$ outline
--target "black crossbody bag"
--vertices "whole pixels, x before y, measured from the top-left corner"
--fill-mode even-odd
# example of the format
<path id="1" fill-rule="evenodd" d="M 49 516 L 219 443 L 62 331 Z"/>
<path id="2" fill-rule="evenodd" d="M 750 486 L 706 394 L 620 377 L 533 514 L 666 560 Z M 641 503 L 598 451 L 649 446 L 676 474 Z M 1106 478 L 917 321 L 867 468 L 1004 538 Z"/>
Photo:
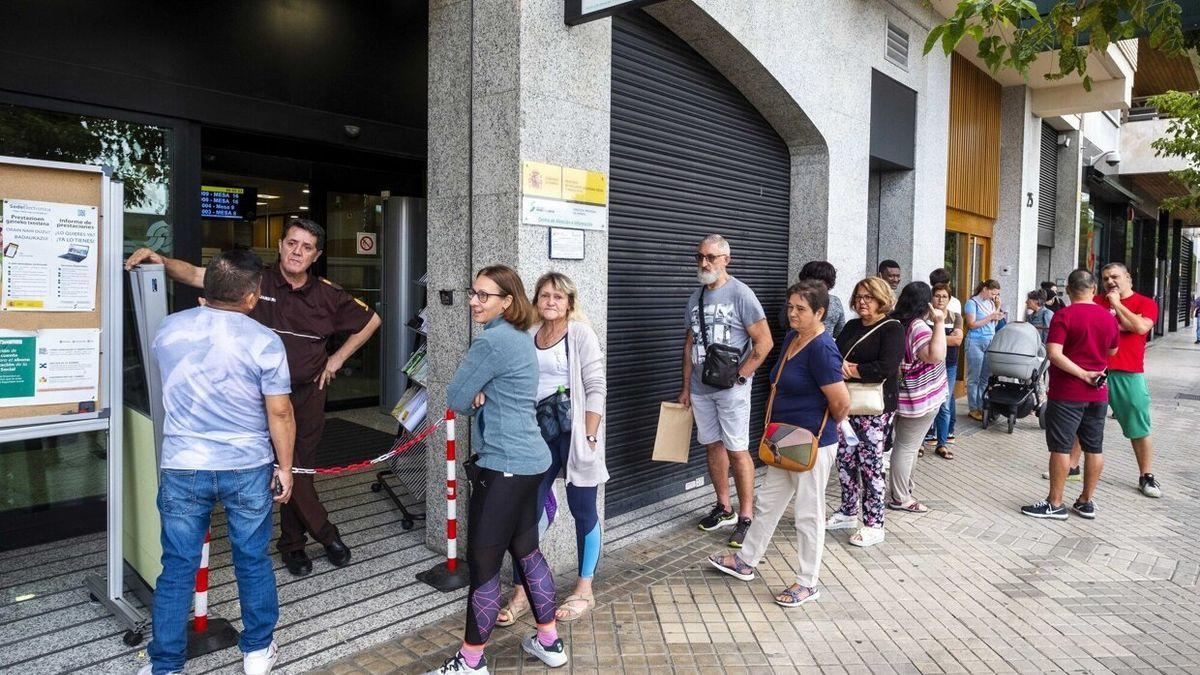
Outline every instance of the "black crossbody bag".
<path id="1" fill-rule="evenodd" d="M 536 407 L 536 418 L 544 440 L 548 443 L 563 434 L 572 431 L 572 405 L 569 387 L 555 392 L 537 402 Z M 563 337 L 568 365 L 568 381 L 570 372 L 569 359 L 569 333 Z"/>
<path id="2" fill-rule="evenodd" d="M 709 344 L 707 336 L 704 307 L 704 296 L 706 287 L 701 285 L 698 308 L 701 337 L 705 350 L 705 359 L 702 367 L 701 380 L 704 384 L 721 389 L 728 389 L 733 387 L 737 382 L 745 351 L 728 345 L 720 344 Z"/>

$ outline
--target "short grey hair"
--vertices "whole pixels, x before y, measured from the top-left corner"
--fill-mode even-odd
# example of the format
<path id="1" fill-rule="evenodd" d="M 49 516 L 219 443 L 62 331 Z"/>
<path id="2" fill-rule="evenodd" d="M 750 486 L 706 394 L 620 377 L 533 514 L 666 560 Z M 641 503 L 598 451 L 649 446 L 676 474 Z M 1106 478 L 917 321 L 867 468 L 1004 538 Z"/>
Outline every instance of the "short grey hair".
<path id="1" fill-rule="evenodd" d="M 700 245 L 702 246 L 706 244 L 716 246 L 722 254 L 730 254 L 730 246 L 728 241 L 722 236 L 718 234 L 709 234 L 701 241 Z"/>
<path id="2" fill-rule="evenodd" d="M 1119 268 L 1127 274 L 1130 274 L 1129 270 L 1126 265 L 1120 262 L 1111 262 L 1103 266 L 1101 270 L 1101 275 L 1102 275 L 1112 268 Z"/>

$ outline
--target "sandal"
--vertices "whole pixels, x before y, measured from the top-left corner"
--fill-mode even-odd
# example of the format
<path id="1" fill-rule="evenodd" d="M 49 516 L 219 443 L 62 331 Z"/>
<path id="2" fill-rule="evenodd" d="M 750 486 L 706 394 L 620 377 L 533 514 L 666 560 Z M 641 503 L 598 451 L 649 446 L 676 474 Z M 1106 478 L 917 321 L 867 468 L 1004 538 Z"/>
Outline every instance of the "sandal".
<path id="1" fill-rule="evenodd" d="M 897 502 L 889 502 L 885 505 L 891 510 L 902 511 L 913 513 L 925 513 L 929 511 L 928 507 L 922 504 L 918 501 L 915 500 L 907 504 L 901 504 Z"/>
<path id="2" fill-rule="evenodd" d="M 530 605 L 527 599 L 519 603 L 508 602 L 499 611 L 497 617 L 496 625 L 503 627 L 514 625 L 520 617 L 524 615 L 530 611 Z"/>
<path id="3" fill-rule="evenodd" d="M 920 457 L 924 457 L 925 453 L 925 446 L 923 445 L 919 447 L 917 455 L 920 459 Z"/>
<path id="4" fill-rule="evenodd" d="M 940 446 L 935 450 L 935 454 L 945 459 L 950 460 L 954 460 L 954 454 L 952 450 L 945 446 Z"/>
<path id="5" fill-rule="evenodd" d="M 883 542 L 885 538 L 885 532 L 883 526 L 864 526 L 849 538 L 849 543 L 856 546 L 865 548 L 879 544 Z"/>
<path id="6" fill-rule="evenodd" d="M 743 562 L 735 552 L 731 554 L 718 554 L 710 555 L 707 559 L 710 565 L 722 572 L 743 581 L 752 581 L 755 577 L 755 572 L 754 568 Z M 732 558 L 732 562 L 726 563 L 727 558 Z"/>
<path id="7" fill-rule="evenodd" d="M 783 607 L 798 607 L 810 601 L 818 599 L 820 594 L 819 590 L 815 588 L 801 586 L 798 584 L 794 584 L 779 593 L 774 599 L 775 603 Z"/>
<path id="8" fill-rule="evenodd" d="M 595 600 L 593 595 L 572 594 L 566 597 L 556 612 L 556 620 L 560 622 L 571 622 L 579 619 L 588 611 L 595 607 Z M 575 609 L 569 606 L 573 603 L 584 603 L 583 609 Z"/>

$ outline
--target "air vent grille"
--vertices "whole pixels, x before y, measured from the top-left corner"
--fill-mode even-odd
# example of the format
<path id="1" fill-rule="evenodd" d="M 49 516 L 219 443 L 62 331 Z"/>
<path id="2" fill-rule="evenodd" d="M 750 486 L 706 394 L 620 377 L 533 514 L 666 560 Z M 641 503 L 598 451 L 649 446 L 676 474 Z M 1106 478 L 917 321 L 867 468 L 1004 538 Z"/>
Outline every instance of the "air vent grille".
<path id="1" fill-rule="evenodd" d="M 887 27 L 886 46 L 886 56 L 887 60 L 900 67 L 907 70 L 908 66 L 909 44 L 909 34 L 888 21 Z"/>

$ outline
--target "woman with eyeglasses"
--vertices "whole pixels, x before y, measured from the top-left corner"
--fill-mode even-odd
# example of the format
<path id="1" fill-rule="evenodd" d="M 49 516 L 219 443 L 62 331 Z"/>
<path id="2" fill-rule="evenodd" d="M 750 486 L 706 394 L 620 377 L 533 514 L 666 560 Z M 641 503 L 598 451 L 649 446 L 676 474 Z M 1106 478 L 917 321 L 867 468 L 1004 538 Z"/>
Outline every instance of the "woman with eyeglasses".
<path id="1" fill-rule="evenodd" d="M 568 660 L 563 642 L 557 635 L 555 617 L 555 588 L 551 571 L 538 546 L 538 488 L 552 461 L 534 416 L 539 370 L 534 344 L 527 332 L 536 316 L 517 272 L 504 265 L 481 268 L 468 292 L 471 318 L 482 326 L 447 389 L 447 406 L 461 414 L 474 416 L 474 432 L 481 442 L 468 470 L 471 485 L 467 555 L 470 577 L 465 637 L 460 650 L 433 673 L 487 673 L 484 649 L 495 626 L 501 602 L 499 574 L 503 557 L 508 552 L 521 570 L 526 594 L 533 599 L 532 608 L 538 632 L 522 640 L 522 648 L 553 668 L 564 665 Z"/>
<path id="2" fill-rule="evenodd" d="M 607 392 L 604 355 L 595 332 L 584 320 L 578 304 L 578 291 L 571 279 L 558 271 L 542 275 L 535 285 L 535 306 L 540 321 L 531 327 L 539 367 L 538 418 L 542 434 L 551 450 L 551 466 L 542 479 L 538 499 L 540 509 L 539 532 L 543 533 L 553 522 L 554 512 L 545 507 L 546 499 L 559 475 L 565 473 L 565 490 L 570 511 L 575 523 L 578 577 L 574 592 L 566 597 L 556 614 L 557 621 L 574 622 L 594 606 L 593 581 L 600 554 L 602 530 L 598 512 L 598 489 L 609 477 L 605 466 L 603 417 Z M 498 626 L 511 625 L 531 607 L 524 591 L 519 567 L 514 566 L 514 591 L 512 599 L 501 611 Z"/>
<path id="3" fill-rule="evenodd" d="M 842 371 L 847 383 L 882 384 L 882 408 L 878 413 L 850 415 L 848 420 L 858 442 L 850 443 L 844 434 L 839 434 L 837 463 L 842 492 L 842 506 L 827 520 L 826 529 L 857 529 L 861 504 L 863 526 L 849 539 L 852 545 L 867 547 L 883 542 L 885 445 L 892 431 L 898 396 L 898 374 L 904 347 L 904 331 L 900 323 L 887 317 L 893 302 L 891 289 L 881 277 L 868 277 L 856 283 L 851 296 L 852 308 L 859 317 L 847 322 L 838 337 L 837 344 L 843 358 Z"/>

